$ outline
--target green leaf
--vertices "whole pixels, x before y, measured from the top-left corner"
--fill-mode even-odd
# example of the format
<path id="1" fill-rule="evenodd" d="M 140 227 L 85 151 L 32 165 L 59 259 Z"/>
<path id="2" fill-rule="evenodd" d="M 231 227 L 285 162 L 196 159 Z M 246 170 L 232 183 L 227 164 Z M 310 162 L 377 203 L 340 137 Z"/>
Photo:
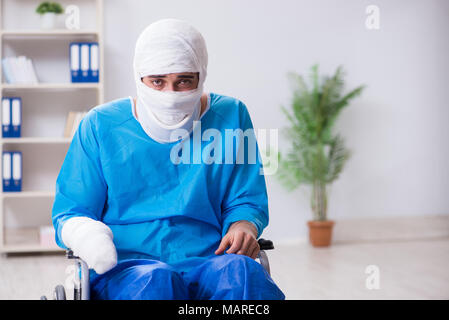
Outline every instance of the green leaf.
<path id="1" fill-rule="evenodd" d="M 64 11 L 62 7 L 59 3 L 53 2 L 49 2 L 45 1 L 45 2 L 40 3 L 38 7 L 36 8 L 36 12 L 39 14 L 50 13 L 50 12 L 58 14 L 60 14 Z"/>
<path id="2" fill-rule="evenodd" d="M 279 153 L 279 165 L 278 176 L 288 190 L 292 190 L 303 184 L 332 183 L 340 174 L 351 153 L 344 147 L 344 141 L 340 136 L 333 133 L 333 127 L 342 109 L 348 105 L 356 97 L 362 93 L 364 86 L 360 86 L 344 94 L 345 81 L 344 83 L 345 72 L 342 66 L 338 66 L 333 75 L 320 78 L 318 64 L 314 64 L 310 69 L 307 83 L 302 75 L 291 72 L 287 74 L 292 88 L 292 99 L 289 108 L 282 105 L 281 109 L 288 121 L 289 127 L 283 128 L 282 133 L 290 143 L 290 149 L 283 154 Z"/>

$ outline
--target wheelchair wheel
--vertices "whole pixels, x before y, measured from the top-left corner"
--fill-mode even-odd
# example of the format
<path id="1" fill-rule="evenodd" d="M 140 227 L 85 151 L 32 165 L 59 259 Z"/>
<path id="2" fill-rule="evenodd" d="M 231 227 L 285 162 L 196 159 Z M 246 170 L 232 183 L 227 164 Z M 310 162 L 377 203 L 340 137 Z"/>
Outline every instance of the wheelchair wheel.
<path id="1" fill-rule="evenodd" d="M 66 296 L 64 287 L 62 285 L 58 285 L 55 287 L 54 294 L 54 299 L 57 300 L 66 300 Z"/>

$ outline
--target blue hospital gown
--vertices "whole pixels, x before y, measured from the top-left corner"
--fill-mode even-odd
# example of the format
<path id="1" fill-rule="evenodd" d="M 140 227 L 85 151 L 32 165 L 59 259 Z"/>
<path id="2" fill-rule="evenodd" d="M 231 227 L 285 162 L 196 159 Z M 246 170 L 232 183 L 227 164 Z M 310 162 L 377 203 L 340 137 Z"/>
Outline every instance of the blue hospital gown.
<path id="1" fill-rule="evenodd" d="M 85 216 L 102 221 L 112 229 L 119 262 L 115 272 L 131 261 L 157 261 L 184 275 L 214 258 L 219 258 L 214 253 L 232 223 L 239 220 L 248 220 L 256 225 L 259 237 L 268 223 L 268 205 L 264 175 L 260 173 L 262 166 L 258 156 L 254 164 L 236 164 L 236 155 L 243 150 L 247 161 L 246 149 L 236 138 L 233 142 L 233 163 L 225 163 L 225 129 L 252 129 L 251 120 L 245 105 L 240 100 L 217 94 L 209 93 L 208 108 L 201 118 L 201 128 L 197 127 L 196 132 L 203 132 L 208 129 L 217 129 L 223 136 L 221 157 L 222 163 L 203 163 L 200 153 L 216 139 L 201 142 L 201 149 L 193 147 L 193 132 L 189 139 L 165 144 L 157 143 L 147 135 L 134 115 L 131 97 L 119 99 L 95 107 L 83 118 L 68 150 L 56 182 L 56 192 L 52 212 L 52 218 L 56 233 L 56 242 L 61 248 L 66 248 L 61 239 L 61 231 L 64 221 L 72 217 Z M 178 156 L 189 150 L 183 162 L 176 164 L 170 158 L 172 147 L 180 150 Z M 246 262 L 259 264 L 250 258 L 245 256 L 235 258 Z M 100 276 L 91 271 L 94 282 Z M 181 148 L 185 143 L 190 143 L 190 148 Z M 278 296 L 283 295 L 276 286 Z M 272 281 L 266 273 L 267 281 Z"/>

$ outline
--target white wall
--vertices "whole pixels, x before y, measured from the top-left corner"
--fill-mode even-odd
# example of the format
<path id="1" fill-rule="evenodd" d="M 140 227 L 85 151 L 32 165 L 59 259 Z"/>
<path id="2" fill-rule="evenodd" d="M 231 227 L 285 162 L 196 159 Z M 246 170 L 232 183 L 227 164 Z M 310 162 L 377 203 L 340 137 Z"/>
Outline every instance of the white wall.
<path id="1" fill-rule="evenodd" d="M 348 73 L 347 84 L 350 89 L 362 83 L 367 85 L 366 91 L 342 115 L 338 125 L 353 155 L 341 177 L 333 186 L 329 202 L 329 218 L 339 220 L 355 217 L 449 214 L 449 168 L 449 129 L 446 124 L 449 119 L 449 63 L 447 59 L 449 55 L 449 1 L 426 0 L 364 1 L 357 0 L 285 1 L 236 0 L 218 1 L 202 0 L 190 1 L 106 0 L 105 4 L 106 100 L 135 94 L 132 72 L 132 59 L 135 41 L 141 30 L 156 19 L 171 17 L 185 19 L 194 24 L 205 37 L 209 52 L 209 74 L 206 83 L 207 90 L 236 97 L 244 101 L 249 109 L 256 128 L 281 128 L 287 124 L 280 110 L 280 104 L 288 105 L 290 92 L 286 76 L 287 71 L 306 72 L 313 63 L 320 63 L 322 73 L 332 73 L 339 64 L 344 65 Z M 300 190 L 287 194 L 274 177 L 267 178 L 270 201 L 270 224 L 264 235 L 278 241 L 307 236 L 305 222 L 311 217 L 307 196 Z M 380 30 L 370 31 L 365 28 L 366 8 L 370 3 L 380 7 Z M 286 141 L 281 141 L 281 148 L 287 147 Z"/>

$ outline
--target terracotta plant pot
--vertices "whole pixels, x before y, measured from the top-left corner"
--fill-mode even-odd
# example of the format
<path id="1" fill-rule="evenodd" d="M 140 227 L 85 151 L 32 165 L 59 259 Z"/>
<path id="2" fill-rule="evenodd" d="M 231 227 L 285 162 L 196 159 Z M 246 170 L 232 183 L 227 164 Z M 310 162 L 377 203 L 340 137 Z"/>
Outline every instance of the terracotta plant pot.
<path id="1" fill-rule="evenodd" d="M 335 222 L 331 220 L 324 221 L 308 221 L 309 231 L 309 239 L 311 244 L 315 247 L 325 247 L 330 246 L 332 237 L 332 229 Z"/>

